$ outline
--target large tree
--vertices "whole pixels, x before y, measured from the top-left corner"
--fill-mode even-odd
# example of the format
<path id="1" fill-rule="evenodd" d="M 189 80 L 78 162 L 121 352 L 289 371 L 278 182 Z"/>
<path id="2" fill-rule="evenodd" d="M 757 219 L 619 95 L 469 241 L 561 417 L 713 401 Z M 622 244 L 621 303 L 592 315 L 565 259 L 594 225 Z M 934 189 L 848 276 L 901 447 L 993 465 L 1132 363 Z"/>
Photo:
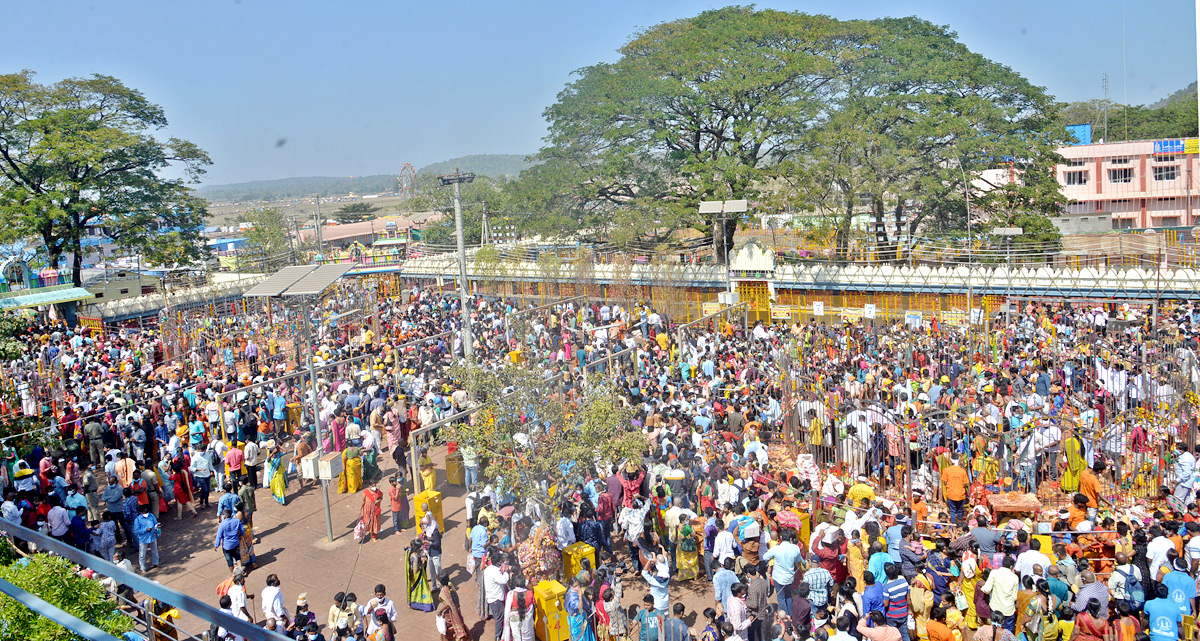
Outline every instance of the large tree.
<path id="1" fill-rule="evenodd" d="M 1037 168 L 1039 177 L 1059 159 L 1054 149 L 1065 141 L 1065 130 L 1055 124 L 1057 106 L 1050 96 L 1012 70 L 968 50 L 949 29 L 914 17 L 878 19 L 863 23 L 855 58 L 837 82 L 841 89 L 833 103 L 828 122 L 814 130 L 813 143 L 797 170 L 815 192 L 834 198 L 844 213 L 838 227 L 842 249 L 856 202 L 864 202 L 878 229 L 891 229 L 892 236 L 880 239 L 892 245 L 921 231 L 945 232 L 965 227 L 964 180 L 978 182 L 984 171 L 1020 159 L 1024 165 Z M 1040 212 L 1061 204 L 1061 198 L 1041 190 L 1027 192 L 1038 197 L 1029 203 Z M 1004 185 L 975 185 L 984 191 Z"/>
<path id="2" fill-rule="evenodd" d="M 334 212 L 333 217 L 339 222 L 344 224 L 364 221 L 374 219 L 381 208 L 373 204 L 366 202 L 354 202 L 343 206 Z"/>
<path id="3" fill-rule="evenodd" d="M 49 263 L 56 266 L 64 253 L 72 253 L 72 281 L 79 286 L 85 248 L 82 242 L 90 226 L 100 226 L 122 251 L 141 254 L 152 263 L 164 265 L 187 264 L 208 254 L 201 240 L 206 207 L 203 200 L 193 196 L 187 184 L 197 182 L 210 161 L 206 153 L 191 142 L 175 138 L 160 139 L 154 134 L 168 125 L 163 109 L 114 77 L 101 75 L 63 80 L 52 85 L 36 84 L 33 72 L 0 75 L 0 213 L 4 223 L 0 228 L 0 239 L 40 238 Z M 167 170 L 179 173 L 179 177 L 166 177 Z"/>
<path id="4" fill-rule="evenodd" d="M 834 209 L 843 213 L 842 238 L 859 201 L 881 221 L 887 212 L 907 234 L 955 209 L 954 202 L 962 193 L 962 177 L 1014 156 L 1044 162 L 1061 136 L 1053 123 L 1054 101 L 1013 71 L 967 50 L 948 29 L 914 18 L 848 21 L 796 13 L 731 7 L 656 26 L 634 36 L 615 63 L 584 67 L 545 113 L 550 129 L 538 159 L 547 163 L 542 171 L 572 187 L 569 204 L 583 221 L 588 211 L 606 211 L 617 229 L 651 240 L 688 226 L 713 236 L 718 260 L 737 225 L 717 215 L 700 216 L 699 201 L 748 198 L 777 207 Z"/>
<path id="5" fill-rule="evenodd" d="M 805 132 L 817 123 L 830 100 L 843 57 L 852 56 L 853 41 L 837 21 L 827 17 L 732 6 L 660 25 L 639 33 L 622 48 L 619 61 L 582 68 L 545 113 L 550 129 L 539 160 L 567 163 L 582 174 L 579 207 L 609 205 L 620 219 L 618 227 L 632 227 L 645 236 L 660 238 L 678 228 L 692 227 L 720 240 L 731 239 L 737 221 L 697 212 L 700 201 L 755 197 L 776 166 L 800 153 Z"/>

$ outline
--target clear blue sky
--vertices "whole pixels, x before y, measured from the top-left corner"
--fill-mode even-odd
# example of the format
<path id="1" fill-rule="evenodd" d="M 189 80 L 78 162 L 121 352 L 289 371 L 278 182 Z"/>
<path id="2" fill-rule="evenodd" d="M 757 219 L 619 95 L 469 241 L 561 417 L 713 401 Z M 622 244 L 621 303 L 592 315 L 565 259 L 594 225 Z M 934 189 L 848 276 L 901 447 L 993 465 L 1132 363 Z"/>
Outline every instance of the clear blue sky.
<path id="1" fill-rule="evenodd" d="M 489 2 L 372 0 L 164 2 L 160 0 L 6 2 L 4 46 L 0 50 L 2 72 L 33 69 L 42 83 L 96 72 L 116 76 L 166 108 L 171 134 L 189 139 L 208 150 L 215 162 L 204 182 L 212 184 L 294 176 L 342 176 L 396 172 L 405 161 L 417 166 L 471 153 L 529 153 L 537 149 L 545 129 L 541 114 L 577 68 L 616 58 L 616 50 L 638 29 L 728 4 L 677 0 L 569 0 Z M 1101 97 L 1101 73 L 1110 74 L 1110 97 L 1122 101 L 1122 0 L 910 1 L 840 0 L 780 1 L 757 6 L 828 14 L 842 19 L 914 14 L 952 28 L 971 49 L 1010 66 L 1063 101 Z M 1150 103 L 1197 79 L 1194 3 L 1189 0 L 1129 1 L 1127 6 L 1128 102 Z"/>

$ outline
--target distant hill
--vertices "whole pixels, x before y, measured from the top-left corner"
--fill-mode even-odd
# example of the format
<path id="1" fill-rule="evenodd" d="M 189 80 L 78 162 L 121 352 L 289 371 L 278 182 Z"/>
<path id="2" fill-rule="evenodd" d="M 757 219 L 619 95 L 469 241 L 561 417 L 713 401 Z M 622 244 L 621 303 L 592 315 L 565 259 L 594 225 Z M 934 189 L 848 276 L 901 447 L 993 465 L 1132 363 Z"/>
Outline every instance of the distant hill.
<path id="1" fill-rule="evenodd" d="M 1154 103 L 1146 106 L 1151 109 L 1160 109 L 1167 106 L 1168 104 L 1182 100 L 1187 100 L 1194 104 L 1196 100 L 1197 88 L 1197 82 L 1192 82 L 1191 84 Z"/>
<path id="2" fill-rule="evenodd" d="M 202 186 L 196 190 L 197 195 L 214 202 L 273 201 L 317 195 L 328 196 L 344 195 L 349 193 L 366 194 L 387 193 L 394 192 L 397 188 L 397 176 L 392 174 L 356 177 L 299 177 L 271 180 L 265 180 L 231 184 Z"/>
<path id="3" fill-rule="evenodd" d="M 480 154 L 460 157 L 428 165 L 419 170 L 418 174 L 432 174 L 436 175 L 452 173 L 457 168 L 463 172 L 470 172 L 495 178 L 506 177 L 514 177 L 531 165 L 525 161 L 526 156 L 519 154 Z"/>

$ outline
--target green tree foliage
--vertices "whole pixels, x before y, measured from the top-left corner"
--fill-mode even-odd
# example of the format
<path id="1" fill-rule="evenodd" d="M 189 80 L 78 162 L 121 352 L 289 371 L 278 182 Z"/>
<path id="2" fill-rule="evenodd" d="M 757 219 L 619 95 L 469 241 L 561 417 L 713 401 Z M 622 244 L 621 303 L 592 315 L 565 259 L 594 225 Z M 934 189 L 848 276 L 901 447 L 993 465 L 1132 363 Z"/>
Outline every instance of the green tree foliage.
<path id="1" fill-rule="evenodd" d="M 820 206 L 846 212 L 844 230 L 858 200 L 866 199 L 878 220 L 890 214 L 909 232 L 932 222 L 941 227 L 961 226 L 963 220 L 939 220 L 930 214 L 955 210 L 947 204 L 962 195 L 962 165 L 968 173 L 991 167 L 1009 155 L 1049 164 L 1054 144 L 1066 135 L 1054 122 L 1055 102 L 1010 69 L 967 50 L 950 30 L 915 18 L 845 21 L 799 13 L 731 7 L 656 26 L 635 35 L 616 62 L 582 68 L 545 114 L 550 126 L 545 146 L 535 158 L 545 164 L 523 173 L 518 190 L 536 203 L 539 190 L 524 185 L 528 180 L 549 178 L 556 187 L 540 197 L 554 216 L 584 225 L 605 216 L 613 221 L 614 233 L 655 240 L 683 227 L 731 240 L 737 222 L 698 214 L 699 201 L 747 198 L 803 210 Z"/>
<path id="2" fill-rule="evenodd" d="M 375 218 L 377 213 L 382 209 L 370 203 L 364 202 L 354 202 L 343 206 L 333 213 L 333 217 L 339 222 L 344 224 L 365 221 Z"/>
<path id="3" fill-rule="evenodd" d="M 0 568 L 0 578 L 7 581 L 116 637 L 122 637 L 124 633 L 133 629 L 133 620 L 119 611 L 100 583 L 76 575 L 70 562 L 63 558 L 46 554 L 37 554 L 30 557 L 27 564 L 12 564 Z M 74 641 L 78 636 L 7 596 L 0 594 L 0 641 Z"/>
<path id="4" fill-rule="evenodd" d="M 964 207 L 963 180 L 980 175 L 983 170 L 999 166 L 1004 159 L 1018 158 L 1044 175 L 1059 160 L 1054 148 L 1064 140 L 1065 132 L 1054 124 L 1055 104 L 1046 93 L 1011 70 L 968 50 L 949 29 L 913 17 L 880 19 L 862 23 L 855 54 L 836 83 L 843 87 L 826 124 L 813 129 L 811 150 L 796 167 L 812 192 L 844 212 L 837 230 L 843 247 L 856 201 L 866 201 L 876 223 L 893 222 L 894 228 L 913 235 L 919 230 L 942 232 L 965 227 Z M 1035 190 L 1031 194 L 1049 199 L 1030 202 L 1039 211 L 1060 205 L 1058 193 Z"/>
<path id="5" fill-rule="evenodd" d="M 163 110 L 115 78 L 101 75 L 63 80 L 50 86 L 36 83 L 30 71 L 0 76 L 0 211 L 5 224 L 0 229 L 0 240 L 39 238 L 52 265 L 67 252 L 73 253 L 72 273 L 74 285 L 80 285 L 84 249 L 81 242 L 90 225 L 100 225 L 122 250 L 139 253 L 155 264 L 185 264 L 208 255 L 200 236 L 206 211 L 204 201 L 193 196 L 186 184 L 197 181 L 210 161 L 206 153 L 191 142 L 175 138 L 160 140 L 153 134 L 168 124 Z M 169 179 L 161 174 L 170 167 L 181 171 L 183 178 Z"/>
<path id="6" fill-rule="evenodd" d="M 445 215 L 425 228 L 425 242 L 436 244 L 455 243 L 455 230 L 453 200 L 454 186 L 441 186 L 436 176 L 429 174 L 417 174 L 417 194 L 408 201 L 408 208 L 415 212 L 437 211 Z M 478 244 L 481 238 L 483 212 L 507 211 L 503 189 L 504 181 L 478 175 L 473 182 L 461 184 L 461 206 L 464 229 L 464 237 L 467 244 Z"/>
<path id="7" fill-rule="evenodd" d="M 291 242 L 289 241 L 290 223 L 282 210 L 278 208 L 260 208 L 248 212 L 242 216 L 242 222 L 248 222 L 254 226 L 245 232 L 247 240 L 250 245 L 259 249 L 264 256 L 277 256 L 291 251 Z"/>
<path id="8" fill-rule="evenodd" d="M 596 380 L 571 407 L 556 393 L 558 383 L 545 381 L 537 371 L 517 366 L 489 370 L 467 365 L 457 365 L 449 372 L 453 379 L 461 382 L 474 399 L 486 406 L 470 422 L 451 426 L 446 438 L 471 445 L 485 463 L 481 473 L 489 482 L 541 503 L 544 514 L 551 514 L 553 501 L 541 489 L 540 482 L 546 478 L 563 483 L 582 481 L 585 468 L 596 462 L 618 462 L 630 457 L 641 458 L 646 448 L 643 436 L 631 428 L 632 413 L 603 381 Z"/>

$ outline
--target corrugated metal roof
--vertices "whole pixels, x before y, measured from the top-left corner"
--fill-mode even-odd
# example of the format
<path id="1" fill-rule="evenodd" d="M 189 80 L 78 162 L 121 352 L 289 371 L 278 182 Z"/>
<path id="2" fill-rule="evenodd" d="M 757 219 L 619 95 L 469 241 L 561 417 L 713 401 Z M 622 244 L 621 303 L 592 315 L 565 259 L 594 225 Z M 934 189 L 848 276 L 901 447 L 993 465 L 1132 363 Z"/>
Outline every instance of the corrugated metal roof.
<path id="1" fill-rule="evenodd" d="M 89 299 L 93 299 L 94 295 L 83 287 L 65 286 L 42 288 L 40 290 L 29 290 L 30 293 L 0 299 L 0 310 L 6 310 L 19 309 Z"/>
<path id="2" fill-rule="evenodd" d="M 246 297 L 271 297 L 278 296 L 317 268 L 311 265 L 303 265 L 301 266 L 289 266 L 283 268 L 243 294 Z"/>
<path id="3" fill-rule="evenodd" d="M 283 293 L 283 297 L 291 297 L 315 295 L 322 293 L 333 283 L 339 279 L 355 265 L 349 263 L 336 264 L 320 266 L 290 286 Z"/>

